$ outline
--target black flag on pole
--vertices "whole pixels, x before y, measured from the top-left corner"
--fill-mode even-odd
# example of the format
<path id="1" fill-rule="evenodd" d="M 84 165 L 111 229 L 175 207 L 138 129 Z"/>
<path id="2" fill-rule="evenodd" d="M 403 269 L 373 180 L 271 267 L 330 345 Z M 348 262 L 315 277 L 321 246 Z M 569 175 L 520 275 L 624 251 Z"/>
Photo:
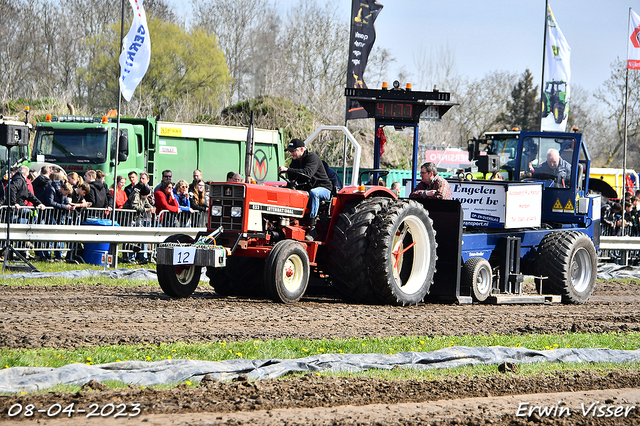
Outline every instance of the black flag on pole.
<path id="1" fill-rule="evenodd" d="M 349 51 L 349 58 L 347 70 L 347 87 L 352 88 L 367 88 L 363 78 L 369 55 L 376 38 L 374 23 L 379 13 L 383 7 L 377 0 L 352 0 L 351 25 L 351 29 Z M 347 120 L 352 119 L 367 118 L 369 114 L 356 102 L 347 97 Z"/>

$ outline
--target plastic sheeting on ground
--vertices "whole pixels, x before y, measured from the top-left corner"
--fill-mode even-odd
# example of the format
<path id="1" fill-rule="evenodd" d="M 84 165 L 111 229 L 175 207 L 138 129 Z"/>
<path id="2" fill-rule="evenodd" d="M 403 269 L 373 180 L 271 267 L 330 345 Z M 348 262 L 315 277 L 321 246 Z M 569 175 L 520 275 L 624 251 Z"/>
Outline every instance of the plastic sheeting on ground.
<path id="1" fill-rule="evenodd" d="M 636 279 L 640 279 L 640 266 L 627 266 L 609 263 L 603 263 L 598 265 L 597 278 L 603 280 L 620 279 L 629 278 Z"/>
<path id="2" fill-rule="evenodd" d="M 323 354 L 297 359 L 273 359 L 257 360 L 237 359 L 224 361 L 168 360 L 153 362 L 129 361 L 95 365 L 69 364 L 59 368 L 31 367 L 16 367 L 0 370 L 0 392 L 6 393 L 29 392 L 50 388 L 58 384 L 81 385 L 93 380 L 101 382 L 112 380 L 139 386 L 180 383 L 186 380 L 200 381 L 205 374 L 220 380 L 231 380 L 243 375 L 250 379 L 276 378 L 292 372 L 357 372 L 369 369 L 415 368 L 422 369 L 447 368 L 483 364 L 499 364 L 505 362 L 527 364 L 543 362 L 578 363 L 610 362 L 615 363 L 640 362 L 640 350 L 584 349 L 561 349 L 538 351 L 525 348 L 496 347 L 471 347 L 457 346 L 429 352 L 406 352 L 395 354 Z"/>
<path id="3" fill-rule="evenodd" d="M 91 269 L 56 272 L 40 272 L 20 273 L 4 275 L 1 278 L 16 279 L 30 279 L 60 277 L 74 279 L 101 276 L 114 279 L 144 280 L 157 281 L 157 275 L 155 270 L 145 269 L 139 269 L 92 270 Z M 205 273 L 206 269 L 203 269 L 200 281 L 207 282 L 210 280 Z"/>

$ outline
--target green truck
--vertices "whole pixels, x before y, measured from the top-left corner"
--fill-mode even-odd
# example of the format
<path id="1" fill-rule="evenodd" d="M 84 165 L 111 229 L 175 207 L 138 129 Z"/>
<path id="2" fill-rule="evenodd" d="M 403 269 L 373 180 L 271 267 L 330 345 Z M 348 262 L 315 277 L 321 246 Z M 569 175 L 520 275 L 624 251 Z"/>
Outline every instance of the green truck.
<path id="1" fill-rule="evenodd" d="M 225 181 L 227 172 L 234 171 L 244 176 L 247 128 L 226 126 L 177 123 L 158 121 L 152 118 L 121 118 L 119 152 L 117 152 L 116 121 L 112 119 L 74 116 L 59 116 L 37 123 L 31 158 L 32 165 L 47 164 L 56 164 L 68 172 L 74 171 L 81 175 L 88 169 L 102 170 L 107 174 L 106 183 L 113 184 L 116 160 L 118 160 L 117 175 L 126 176 L 131 171 L 148 171 L 152 184 L 160 183 L 162 170 L 172 169 L 174 180 L 184 179 L 190 182 L 193 170 L 201 169 L 204 181 Z M 258 182 L 278 180 L 276 169 L 285 162 L 282 131 L 254 129 L 254 161 L 251 175 Z"/>

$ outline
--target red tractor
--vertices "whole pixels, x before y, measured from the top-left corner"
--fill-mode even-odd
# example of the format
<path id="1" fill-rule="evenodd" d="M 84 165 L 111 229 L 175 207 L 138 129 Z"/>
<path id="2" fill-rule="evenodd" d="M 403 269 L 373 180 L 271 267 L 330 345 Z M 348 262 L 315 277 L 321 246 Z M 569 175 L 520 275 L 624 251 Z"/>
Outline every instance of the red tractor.
<path id="1" fill-rule="evenodd" d="M 333 287 L 347 302 L 411 305 L 426 300 L 440 302 L 514 304 L 529 303 L 586 303 L 595 287 L 600 223 L 600 196 L 589 193 L 590 157 L 580 133 L 540 132 L 522 132 L 506 135 L 513 149 L 513 172 L 509 181 L 477 180 L 470 181 L 450 180 L 454 199 L 398 199 L 395 193 L 383 186 L 362 186 L 358 184 L 359 146 L 346 129 L 341 128 L 355 147 L 354 168 L 350 185 L 337 192 L 330 202 L 320 207 L 316 241 L 305 241 L 305 232 L 310 226 L 308 215 L 308 194 L 280 183 L 261 185 L 238 183 L 215 183 L 211 185 L 208 230 L 195 238 L 181 234 L 172 236 L 158 247 L 157 270 L 160 284 L 165 293 L 173 297 L 188 297 L 198 286 L 202 266 L 206 266 L 211 284 L 218 294 L 250 295 L 263 293 L 280 302 L 293 303 L 303 297 L 312 276 Z M 382 89 L 346 88 L 345 95 L 358 102 L 375 121 L 374 166 L 371 182 L 378 182 L 381 146 L 378 129 L 383 126 L 414 127 L 414 137 L 411 188 L 417 183 L 419 121 L 440 119 L 453 105 L 447 92 L 418 92 L 395 85 L 393 90 Z M 555 149 L 572 165 L 561 186 L 548 177 L 528 178 L 531 163 L 542 164 L 549 149 Z M 499 170 L 499 158 L 495 155 L 477 156 L 477 165 L 482 173 Z M 525 294 L 522 283 L 526 275 L 535 277 L 536 294 Z"/>
<path id="2" fill-rule="evenodd" d="M 333 287 L 346 301 L 362 303 L 417 304 L 425 298 L 433 281 L 436 259 L 435 232 L 426 209 L 415 201 L 401 200 L 388 188 L 380 186 L 357 186 L 354 177 L 351 184 L 335 194 L 330 201 L 320 207 L 316 241 L 305 241 L 305 232 L 309 226 L 308 192 L 295 189 L 295 182 L 290 183 L 288 188 L 281 184 L 264 185 L 240 183 L 213 183 L 210 187 L 210 208 L 207 232 L 194 237 L 179 233 L 170 237 L 157 249 L 157 272 L 160 285 L 165 293 L 172 297 L 186 297 L 194 292 L 199 282 L 202 267 L 206 266 L 210 283 L 219 295 L 246 295 L 265 294 L 277 302 L 294 303 L 304 295 L 312 274 Z M 356 159 L 359 159 L 359 147 L 349 134 L 350 140 L 356 144 Z M 357 166 L 352 176 L 357 176 Z"/>

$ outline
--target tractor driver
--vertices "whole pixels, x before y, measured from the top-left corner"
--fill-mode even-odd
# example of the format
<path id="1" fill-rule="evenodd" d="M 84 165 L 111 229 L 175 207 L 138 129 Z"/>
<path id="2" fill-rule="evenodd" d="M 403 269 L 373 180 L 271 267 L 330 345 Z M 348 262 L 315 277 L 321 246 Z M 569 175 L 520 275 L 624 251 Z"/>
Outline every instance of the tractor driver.
<path id="1" fill-rule="evenodd" d="M 279 172 L 286 172 L 290 180 L 296 180 L 301 181 L 300 174 L 304 174 L 311 179 L 307 182 L 300 182 L 303 189 L 309 191 L 310 203 L 310 227 L 306 234 L 305 239 L 309 241 L 313 241 L 317 234 L 315 229 L 320 201 L 321 200 L 331 200 L 331 195 L 332 183 L 328 177 L 320 157 L 316 154 L 307 150 L 302 140 L 295 138 L 290 141 L 287 149 L 291 156 L 292 160 L 289 168 L 282 166 L 279 167 Z"/>
<path id="2" fill-rule="evenodd" d="M 557 187 L 566 187 L 570 180 L 571 176 L 571 164 L 561 157 L 558 150 L 552 148 L 547 151 L 547 161 L 534 170 L 532 177 L 534 178 L 545 179 L 555 179 Z"/>

